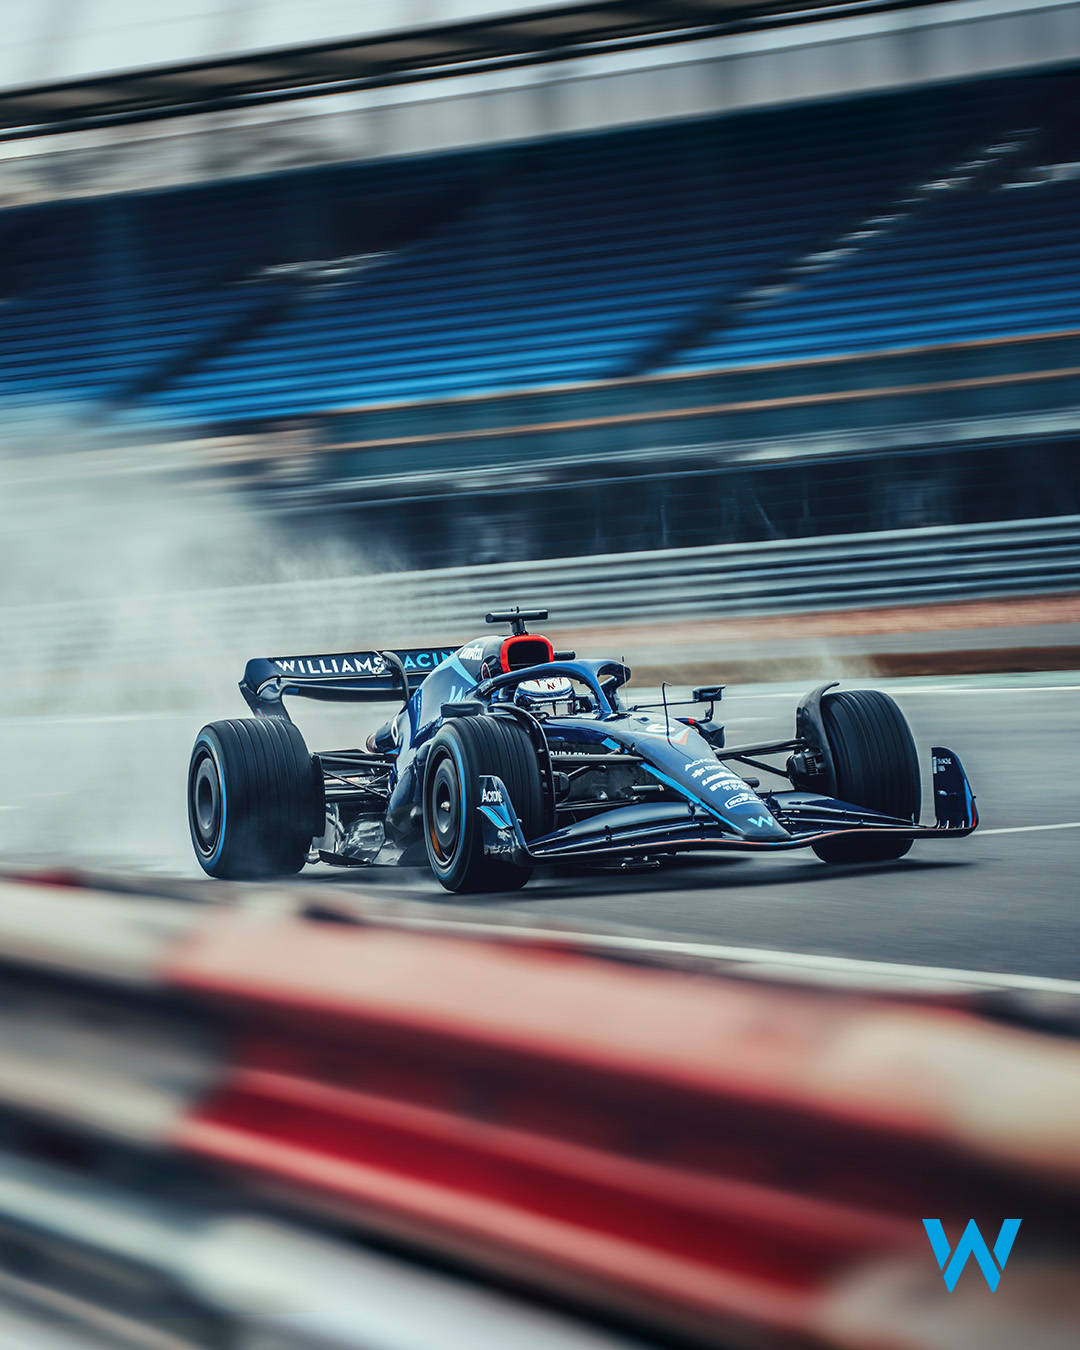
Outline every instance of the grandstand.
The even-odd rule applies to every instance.
[[[213,427],[242,418],[315,416],[332,410],[764,362],[1036,333],[1076,326],[1080,302],[1074,222],[1080,184],[1070,173],[1033,175],[1080,158],[1071,113],[1080,82],[1070,76],[987,82],[976,88],[887,96],[450,156],[306,172],[247,182],[10,210],[3,219],[8,271],[1,388],[8,399],[100,401],[172,422]]]
[[[535,486],[561,491],[581,481],[636,475],[664,508],[663,543],[707,543],[717,520],[702,504],[711,494],[737,499],[717,478],[746,462],[746,447],[788,445],[799,456],[936,453],[947,442],[981,450],[981,467],[958,451],[949,505],[911,514],[910,472],[878,465],[886,497],[905,506],[850,522],[838,509],[857,473],[808,510],[812,488],[758,470],[749,501],[724,523],[725,539],[775,536],[799,498],[807,532],[952,521],[974,499],[991,519],[1048,508],[1021,489],[1033,457],[1053,466],[1069,451],[1080,351],[1080,152],[1073,115],[1080,73],[1068,69],[955,82],[557,137],[533,137],[439,154],[404,155],[160,189],[35,202],[1,211],[0,393],[9,417],[66,407],[100,425],[188,437],[268,437],[283,426],[323,450],[278,499],[287,509],[384,507],[381,529],[406,539],[410,506],[480,473],[484,493],[515,497],[514,466],[529,465]],[[632,528],[612,533],[599,506],[568,530],[537,499],[532,528],[516,530],[511,553],[638,546]],[[416,561],[460,560],[465,507],[408,549]],[[675,466],[699,482],[676,487]],[[1059,511],[1080,509],[1055,489]]]

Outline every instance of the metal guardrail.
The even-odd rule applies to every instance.
[[[157,663],[175,673],[180,663],[245,657],[257,651],[310,650],[461,639],[474,632],[483,611],[516,603],[548,607],[559,626],[869,607],[1080,589],[1080,515],[1055,518],[914,529],[747,544],[736,544],[253,585],[208,591],[117,595],[73,603],[29,604],[0,610],[8,673]]]

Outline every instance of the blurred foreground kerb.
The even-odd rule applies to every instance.
[[[0,937],[6,987],[0,1100],[9,1128],[3,1162],[26,1198],[63,1177],[89,1197],[63,1241],[108,1248],[114,1264],[138,1259],[95,1222],[101,1184],[170,1204],[178,1241],[159,1252],[158,1277],[190,1225],[267,1212],[322,1241],[388,1241],[401,1253],[450,1263],[468,1287],[509,1283],[580,1318],[615,1317],[648,1340],[678,1336],[700,1345],[1004,1346],[1006,1327],[1030,1346],[1056,1346],[1073,1317],[1080,1200],[1080,1048],[1070,1036],[995,1021],[966,993],[880,995],[603,960],[565,945],[492,941],[309,918],[288,891],[266,892],[260,904],[238,909],[21,882],[4,885]],[[920,1223],[927,1215],[939,1216],[954,1242],[970,1217],[991,1235],[1005,1216],[1022,1217],[1021,1235],[995,1295],[973,1265],[947,1295]],[[169,1271],[197,1312],[248,1326],[257,1312],[236,1294]],[[37,1251],[49,1226],[3,1187],[6,1226]],[[55,1231],[41,1277],[61,1289],[74,1277]],[[108,933],[117,957],[84,942],[83,921]]]

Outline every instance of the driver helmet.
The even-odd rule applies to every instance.
[[[555,675],[532,680],[524,681],[517,686],[514,701],[525,708],[538,712],[555,713],[560,711],[559,705],[565,705],[565,711],[572,712],[575,706],[574,685],[570,678],[560,675]]]

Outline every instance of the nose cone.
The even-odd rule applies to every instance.
[[[790,834],[776,819],[764,801],[733,770],[711,755],[691,760],[682,768],[680,776],[696,797],[734,833],[752,842],[774,842],[790,839]]]

